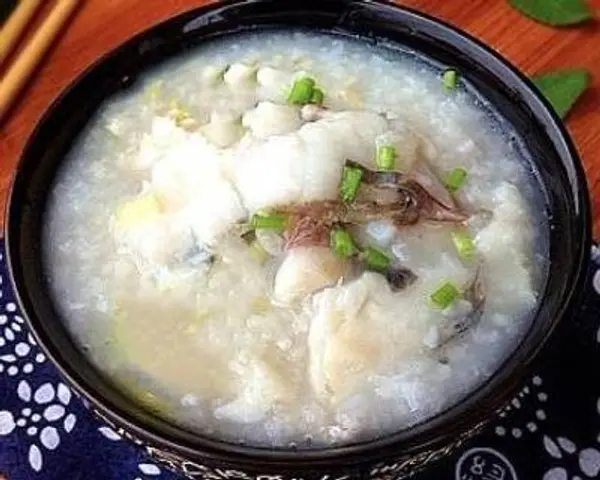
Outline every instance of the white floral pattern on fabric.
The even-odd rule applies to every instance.
[[[574,443],[570,440],[564,437],[559,437],[555,440],[545,435],[543,439],[544,448],[549,455],[556,459],[562,459],[568,456],[575,455],[580,469],[583,475],[590,478],[596,478],[600,472],[600,451],[595,448],[585,448],[578,452]],[[566,469],[562,467],[554,467],[547,471],[542,480],[555,480],[568,479],[569,477]],[[576,474],[573,478],[579,478]]]
[[[593,278],[593,286],[595,290],[599,295],[600,293],[600,270],[598,270],[595,274]]]
[[[575,456],[580,470],[583,475],[588,478],[597,478],[600,473],[600,450],[595,447],[587,447],[578,451],[576,444],[566,437],[559,437],[555,440],[544,434],[543,441],[543,445],[546,452],[552,457],[559,460],[569,456]],[[563,467],[559,466],[549,469],[544,475],[543,480],[568,480],[569,476],[568,471]],[[596,404],[597,413],[600,414],[600,397]],[[582,478],[575,474],[570,480]],[[597,439],[600,443],[600,433]]]
[[[104,437],[112,441],[117,441],[122,440],[122,437],[116,432],[111,428],[107,426],[100,426],[98,430]]]
[[[160,476],[162,472],[158,466],[152,463],[145,462],[138,464],[138,469],[142,474],[146,476],[153,477]],[[123,440],[123,437],[109,426],[104,425],[98,428],[98,431],[107,439],[114,442]],[[135,477],[134,480],[145,480],[145,477]]]
[[[0,374],[4,374],[12,377],[22,374],[28,375],[34,372],[36,366],[46,362],[46,358],[44,354],[37,349],[37,345],[32,335],[28,332],[23,318],[18,311],[16,303],[12,301],[6,301],[2,307],[0,314]],[[0,300],[4,299],[5,295],[1,289],[4,283],[4,278],[0,273]]]
[[[561,467],[557,467],[549,470],[544,474],[543,480],[568,480],[568,475],[567,470]]]
[[[592,283],[595,291],[600,295],[600,269],[598,269],[594,275]],[[591,257],[594,262],[600,265],[600,247],[593,244],[592,249]]]
[[[580,452],[578,460],[581,471],[588,477],[592,478],[596,478],[600,472],[600,452],[595,448],[586,448]]]
[[[591,251],[591,258],[596,264],[600,265],[600,246],[596,245],[593,245]]]
[[[546,413],[544,405],[548,400],[548,395],[543,389],[543,378],[539,375],[532,376],[532,378],[499,414],[500,420],[494,430],[496,435],[500,437],[511,436],[515,439],[520,439],[529,434],[534,434],[539,430],[541,423],[546,420]],[[529,418],[523,423],[522,419],[520,424],[511,424],[511,414],[524,408],[525,404]]]
[[[23,318],[17,314],[11,315],[6,313],[0,314],[0,374],[5,374],[13,377],[20,373],[27,374],[31,374],[34,370],[36,364],[40,364],[46,361],[45,355],[37,350],[35,341],[32,335],[26,332],[26,328]],[[14,303],[10,302],[4,306],[5,312],[7,312]]]
[[[154,464],[150,463],[140,463],[139,465],[138,463],[138,468],[144,475],[148,476],[153,477],[161,475],[161,471],[159,467]],[[144,479],[140,477],[136,477],[135,480],[144,480]]]
[[[18,413],[5,410],[0,411],[0,436],[6,436],[15,434],[19,431],[24,432],[29,439],[28,458],[30,467],[37,472],[41,471],[43,464],[43,451],[40,446],[49,451],[57,449],[61,441],[61,434],[70,433],[74,428],[77,420],[75,414],[67,412],[72,398],[70,389],[63,383],[54,384],[49,382],[44,383],[33,390],[28,380],[21,380],[17,387],[17,396],[22,402],[23,407]]]

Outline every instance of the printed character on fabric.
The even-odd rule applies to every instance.
[[[497,451],[489,448],[476,448],[466,451],[458,462],[456,470],[456,480],[517,480],[517,476],[513,466],[504,456]]]

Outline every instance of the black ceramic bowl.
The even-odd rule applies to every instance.
[[[208,6],[176,17],[136,37],[98,61],[67,89],[47,112],[26,147],[12,187],[6,227],[9,265],[19,301],[37,340],[77,392],[89,400],[95,412],[125,434],[148,447],[156,457],[196,478],[252,478],[267,474],[282,478],[400,478],[443,456],[479,429],[511,398],[532,361],[560,322],[568,322],[584,278],[590,243],[589,201],[580,159],[563,125],[529,81],[495,52],[455,28],[414,11],[372,1],[314,0],[240,0]],[[142,70],[205,41],[237,32],[276,27],[304,27],[345,36],[357,36],[370,43],[382,40],[407,46],[445,65],[454,65],[521,135],[545,195],[550,223],[550,272],[536,319],[521,344],[490,380],[458,405],[415,427],[369,442],[336,448],[300,452],[249,447],[220,442],[185,431],[138,408],[94,368],[69,337],[49,295],[41,256],[42,244],[41,229],[48,191],[57,168],[77,136],[104,98],[131,85]]]

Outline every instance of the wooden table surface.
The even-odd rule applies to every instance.
[[[402,0],[403,4],[422,10],[456,24],[494,47],[525,72],[531,74],[559,67],[585,66],[595,74],[594,86],[573,111],[567,125],[575,139],[584,161],[594,204],[594,238],[600,238],[600,22],[580,27],[565,29],[553,29],[536,23],[522,16],[508,6],[506,0]],[[102,53],[118,45],[133,34],[170,16],[202,4],[203,0],[84,0],[84,4],[74,20],[47,58],[11,116],[0,128],[0,208],[4,209],[6,192],[13,171],[26,140],[43,112],[62,89]],[[600,0],[590,0],[592,5],[600,12]],[[48,0],[46,9],[53,3]]]

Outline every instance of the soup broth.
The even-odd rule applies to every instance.
[[[106,102],[78,140],[53,187],[47,215],[45,261],[52,292],[70,331],[98,368],[147,409],[189,429],[224,440],[279,447],[317,448],[371,439],[413,426],[458,402],[489,378],[516,346],[531,323],[544,284],[547,228],[542,196],[516,134],[460,76],[410,51],[368,45],[356,40],[297,31],[245,34],[209,44],[149,71],[133,88]]]

